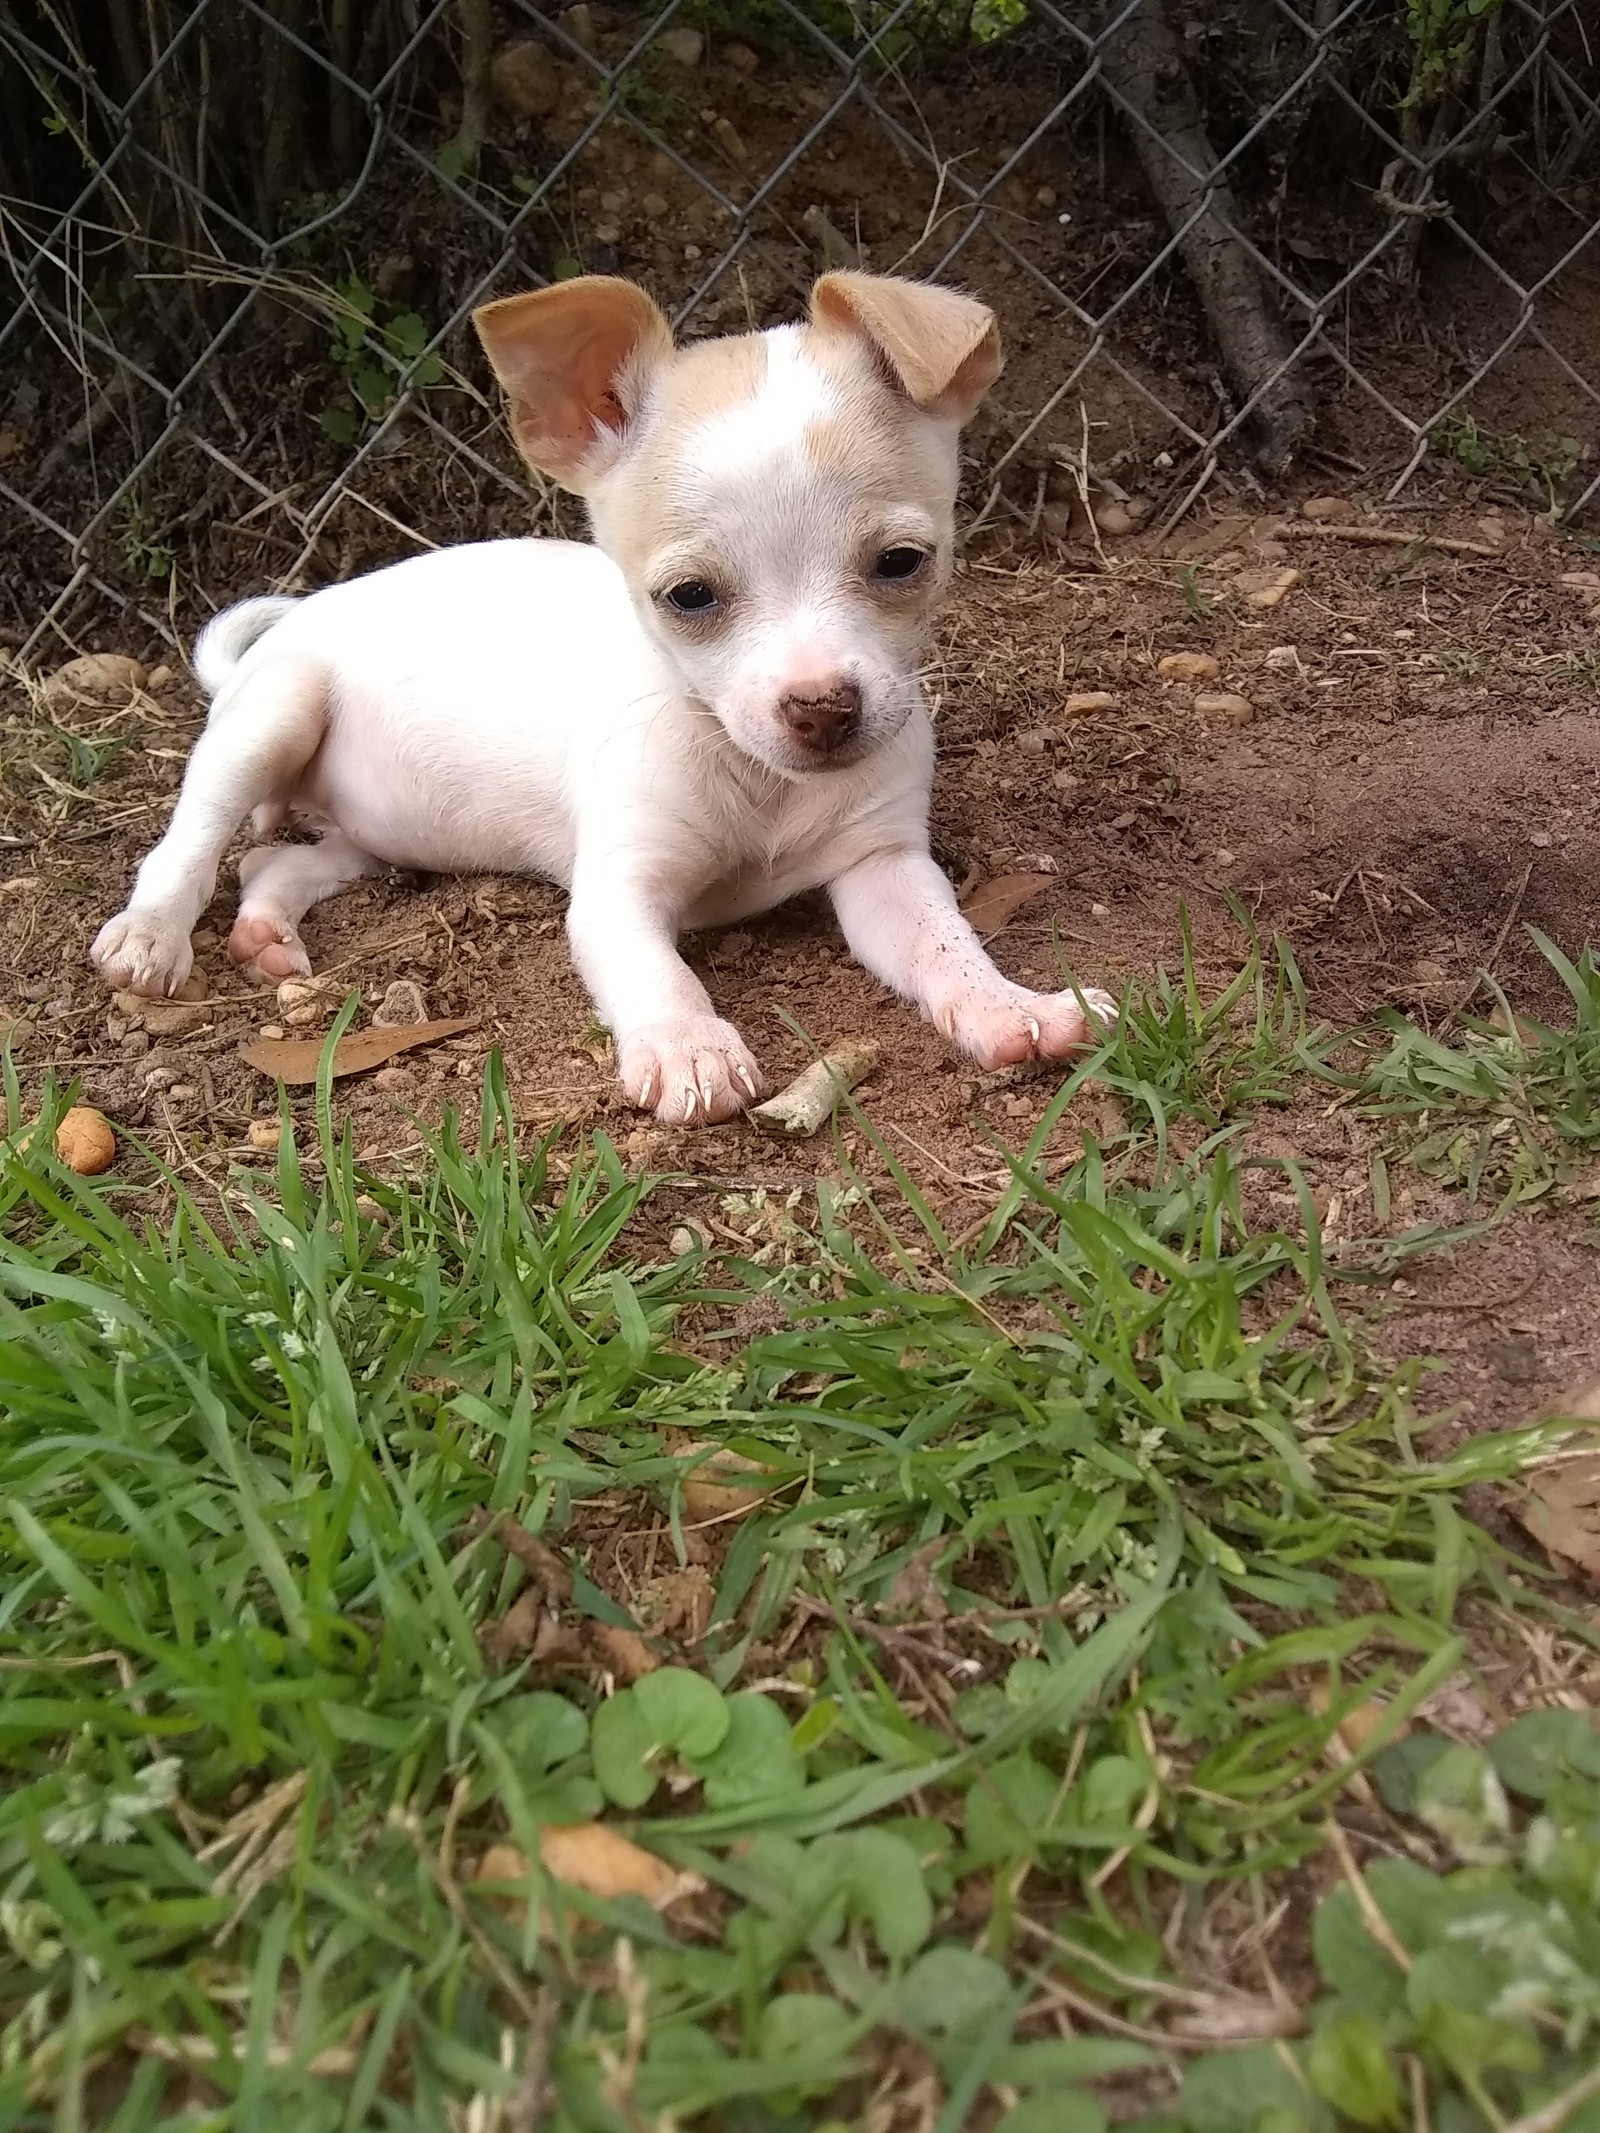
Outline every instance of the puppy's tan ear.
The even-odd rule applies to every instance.
[[[906,280],[843,271],[826,274],[813,287],[810,303],[812,322],[827,330],[851,332],[868,344],[881,366],[915,406],[927,413],[968,422],[1000,373],[1003,359],[996,320],[988,307],[956,291]]]
[[[610,440],[621,436],[637,413],[650,369],[672,354],[672,332],[661,310],[643,290],[622,278],[579,277],[539,291],[494,301],[476,310],[472,322],[509,403],[511,428],[517,447],[533,469],[580,493],[608,461]]]

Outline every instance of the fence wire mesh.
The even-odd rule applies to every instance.
[[[23,653],[84,641],[114,609],[170,636],[245,589],[302,587],[446,539],[576,524],[571,502],[531,491],[505,440],[468,321],[483,300],[581,271],[626,272],[650,285],[686,334],[732,331],[794,315],[818,271],[838,264],[962,281],[996,306],[1011,353],[1005,378],[973,441],[972,513],[1053,540],[1117,506],[1125,524],[1172,525],[1202,497],[1270,493],[1292,469],[1338,474],[1399,506],[1449,473],[1575,521],[1600,492],[1600,32],[1584,0],[595,0],[563,9],[504,0],[0,0],[0,633]]]

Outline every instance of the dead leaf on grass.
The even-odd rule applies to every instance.
[[[890,1616],[925,1621],[941,1620],[949,1614],[949,1606],[937,1575],[937,1566],[948,1545],[948,1536],[941,1535],[917,1549],[894,1575],[882,1610]]]
[[[662,1662],[637,1632],[610,1623],[592,1622],[586,1625],[588,1640],[602,1661],[623,1685],[629,1685],[658,1668]]]
[[[477,1027],[477,1017],[429,1022],[400,1028],[374,1028],[342,1036],[334,1048],[332,1070],[334,1080],[373,1070],[399,1054]],[[263,1039],[241,1049],[240,1058],[257,1071],[288,1084],[308,1084],[316,1081],[325,1044],[320,1039]]]
[[[682,1482],[681,1498],[684,1512],[691,1523],[698,1524],[745,1515],[767,1500],[780,1484],[775,1479],[763,1488],[749,1478],[769,1472],[756,1461],[728,1449],[692,1439],[673,1445],[677,1455],[692,1456],[711,1450],[712,1456],[694,1469]]]
[[[1384,1698],[1372,1697],[1354,1706],[1340,1718],[1326,1746],[1326,1752],[1330,1760],[1342,1763],[1361,1753],[1388,1716],[1389,1704]],[[1319,1683],[1312,1687],[1307,1697],[1308,1706],[1316,1716],[1326,1716],[1332,1707],[1334,1699],[1325,1684]],[[1389,1737],[1394,1740],[1405,1738],[1411,1727],[1403,1722]]]
[[[496,1671],[502,1671],[530,1655],[537,1646],[541,1625],[548,1619],[539,1592],[532,1586],[527,1586],[502,1616],[479,1632],[479,1642],[485,1658]]]
[[[1008,874],[982,881],[961,899],[961,908],[976,932],[985,939],[999,932],[1026,906],[1053,887],[1053,877],[1036,874]]]
[[[638,1592],[637,1612],[646,1617],[650,1627],[661,1634],[675,1637],[688,1646],[699,1642],[707,1630],[715,1604],[716,1588],[707,1569],[691,1562],[687,1567],[667,1572],[645,1582]]]
[[[539,1838],[541,1864],[553,1878],[605,1901],[627,1895],[639,1895],[659,1911],[704,1887],[700,1875],[675,1869],[604,1823],[571,1825],[545,1825]],[[491,1846],[478,1862],[471,1878],[480,1882],[519,1882],[529,1872],[526,1855],[511,1845]],[[501,1899],[508,1914],[520,1924],[527,1906],[512,1899]]]
[[[1266,2039],[1294,2036],[1304,2027],[1304,2018],[1293,2005],[1282,2006],[1266,1998],[1221,1991],[1213,1994],[1196,1992],[1186,1998],[1183,2009],[1170,2019],[1173,2032],[1196,2041],[1224,2040],[1235,2044],[1246,2039]]]
[[[1576,1435],[1558,1453],[1526,1471],[1523,1480],[1527,1494],[1513,1507],[1522,1525],[1562,1566],[1600,1585],[1600,1431]],[[1600,1381],[1595,1381],[1551,1410],[1553,1419],[1600,1420]]]

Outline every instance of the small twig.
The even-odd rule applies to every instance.
[[[559,1600],[570,1598],[573,1578],[567,1566],[550,1545],[529,1531],[507,1511],[492,1517],[479,1506],[465,1522],[469,1538],[490,1538],[505,1552],[519,1561],[550,1599]]]
[[[1356,1862],[1346,1834],[1336,1818],[1330,1817],[1327,1826],[1331,1842],[1340,1862],[1369,1936],[1406,1975],[1413,1969],[1413,1959],[1377,1905]]]
[[[1431,548],[1449,553],[1501,559],[1504,551],[1497,547],[1456,537],[1360,525],[1344,525],[1320,522],[1277,521],[1268,526],[1269,537],[1283,539],[1330,539],[1365,544],[1424,549]]]
[[[1195,480],[1155,530],[1155,541],[1165,540],[1190,511],[1215,475],[1219,462],[1213,453],[1208,456]]]
[[[1559,2133],[1582,2104],[1600,2094],[1600,2066],[1596,2066],[1565,2090],[1538,2109],[1504,2126],[1504,2133]]]
[[[1476,973],[1470,983],[1448,1010],[1440,1027],[1441,1033],[1460,1015],[1492,972],[1517,917],[1530,881],[1534,864],[1531,860],[1524,869],[1513,895],[1502,924],[1486,961]]]
[[[547,1988],[537,1996],[535,2015],[529,2024],[522,2070],[516,2090],[507,2105],[505,2119],[506,2133],[537,2133],[554,2098],[550,2077],[550,2060],[561,2011],[560,2000]]]
[[[317,973],[318,978],[328,978],[396,949],[425,941],[429,938],[429,929],[425,928],[419,932],[414,932],[376,944],[361,950],[337,963],[326,967]]]
[[[1046,2000],[1066,2007],[1083,2018],[1119,2036],[1165,2052],[1205,2053],[1217,2050],[1244,2049],[1260,2045],[1265,2039],[1257,2026],[1238,2033],[1192,2037],[1145,2027],[1116,2016],[1086,1995],[1079,1994],[1052,1978],[1041,1988]]]
[[[390,1818],[411,1843],[448,1909],[481,1955],[531,2031],[539,2027],[543,2018],[540,2003],[544,1995],[535,1998],[474,1919],[454,1876],[432,1850],[418,1815],[411,1808],[394,1808]]]

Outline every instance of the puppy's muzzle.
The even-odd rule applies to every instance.
[[[779,717],[786,732],[807,751],[824,758],[838,752],[857,739],[861,728],[861,690],[854,682],[841,682],[824,694],[788,694],[778,704]]]

